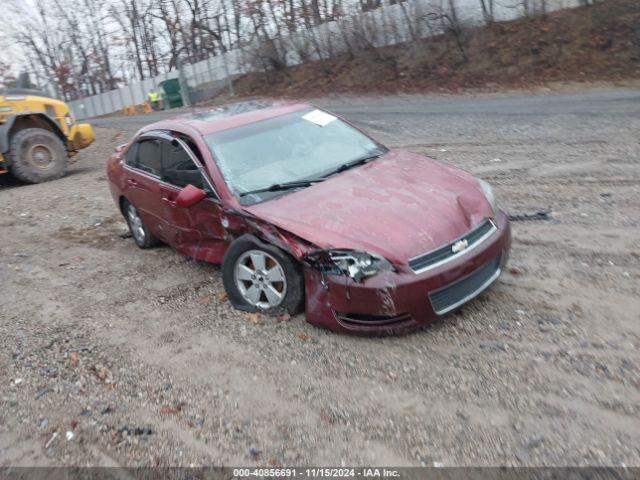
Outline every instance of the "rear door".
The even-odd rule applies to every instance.
[[[220,264],[226,247],[225,232],[221,222],[221,206],[214,189],[202,166],[202,162],[189,146],[181,138],[170,140],[162,140],[162,181],[160,190],[164,211],[163,216],[167,224],[168,240],[179,252],[192,257]],[[175,202],[181,190],[189,184],[206,191],[208,195],[204,200],[188,208],[178,207]]]
[[[163,209],[160,190],[161,180],[161,157],[162,153],[160,139],[153,137],[143,137],[134,144],[127,152],[125,160],[125,176],[124,195],[137,209],[145,225],[156,235],[161,239],[166,240],[163,218]]]

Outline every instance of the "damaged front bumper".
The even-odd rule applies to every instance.
[[[416,274],[407,265],[399,266],[396,271],[388,271],[357,282],[343,275],[323,275],[319,270],[305,265],[306,305],[306,317],[308,322],[334,330],[358,332],[390,332],[411,330],[426,324],[444,314],[454,310],[474,298],[491,285],[499,276],[508,258],[511,240],[508,219],[504,212],[499,212],[495,219],[496,231],[474,249],[428,271]]]

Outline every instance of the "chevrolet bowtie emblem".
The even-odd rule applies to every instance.
[[[452,248],[452,252],[455,254],[460,252],[464,250],[468,247],[468,242],[466,239],[462,239],[453,244]]]

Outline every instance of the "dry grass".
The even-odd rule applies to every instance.
[[[417,92],[434,91],[453,92],[465,89],[495,90],[501,88],[526,87],[561,81],[573,82],[607,80],[622,80],[640,78],[640,2],[636,0],[610,0],[593,6],[555,12],[550,14],[494,24],[488,27],[467,29],[463,33],[463,46],[469,61],[465,62],[452,36],[445,35],[410,43],[360,52],[353,58],[347,56],[335,59],[310,63],[281,71],[246,75],[236,82],[236,90],[242,95],[302,95],[349,92]]]

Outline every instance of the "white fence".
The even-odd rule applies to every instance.
[[[159,84],[165,80],[179,78],[181,74],[188,85],[192,87],[205,83],[223,81],[227,79],[228,74],[232,76],[243,73],[240,49],[228,52],[225,56],[216,56],[194,64],[181,66],[181,70],[176,70],[142,81],[135,82],[115,90],[69,102],[69,106],[77,118],[86,118],[98,116],[120,111],[126,106],[140,104],[147,100],[147,95],[150,90],[157,89]]]
[[[424,21],[429,13],[449,13],[449,0],[412,0],[391,5],[389,0],[384,0],[384,5],[380,9],[320,25],[306,31],[279,38],[275,41],[278,48],[285,52],[286,65],[294,65],[304,62],[303,58],[317,59],[325,54],[331,56],[345,52],[349,47],[349,39],[344,31],[356,32],[367,37],[366,41],[377,47],[402,43],[415,38],[424,38],[439,32]],[[248,46],[189,65],[183,65],[180,70],[175,70],[141,82],[136,82],[112,91],[69,102],[70,107],[77,118],[88,118],[120,111],[126,106],[143,103],[151,89],[156,89],[162,81],[181,77],[197,93],[200,85],[209,84],[212,93],[216,93],[211,85],[222,84],[231,77],[256,70],[260,66],[255,64],[255,53],[261,47],[258,39]],[[479,0],[455,0],[459,19],[466,24],[478,24],[484,20]],[[495,0],[494,19],[500,21],[513,19],[523,15],[521,3],[516,0]],[[579,0],[546,0],[546,7],[548,11],[577,6]]]

